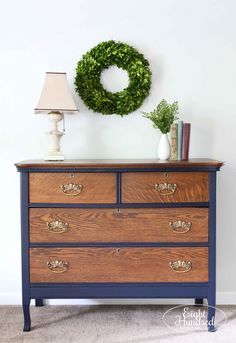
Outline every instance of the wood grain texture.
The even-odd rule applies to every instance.
[[[118,250],[115,248],[30,248],[30,281],[33,282],[122,282],[208,282],[208,249],[199,247],[193,248],[129,248],[123,247]],[[49,270],[47,266],[47,261],[52,261],[55,260],[69,262],[68,270],[64,273],[56,274]],[[179,260],[192,261],[192,268],[189,272],[183,273],[174,272],[168,263]]]
[[[207,172],[172,172],[166,173],[150,172],[132,173],[122,173],[122,202],[127,203],[160,203],[183,202],[183,203],[190,202],[208,202],[209,198],[209,176]],[[160,195],[155,189],[155,184],[166,183],[177,184],[176,191],[171,195]]]
[[[99,209],[91,209],[49,208],[31,208],[29,212],[30,222],[30,242],[86,242],[208,242],[208,208],[155,208],[119,209],[107,209],[103,208]],[[187,233],[176,233],[171,230],[169,223],[177,221],[189,221],[193,224]],[[49,230],[47,223],[58,220],[69,224],[68,230],[63,233],[54,233]]]
[[[165,168],[192,167],[213,167],[218,169],[224,164],[221,162],[216,160],[210,159],[199,158],[195,159],[191,159],[187,161],[176,161],[166,160],[166,161],[155,159],[94,159],[72,160],[68,159],[64,161],[55,161],[33,160],[22,161],[15,164],[16,167],[21,169],[28,168],[36,168],[40,169],[49,168],[53,170],[55,168],[115,168]]]
[[[75,173],[73,178],[70,178],[70,173],[29,173],[29,199],[31,203],[103,203],[116,203],[116,174],[112,173]],[[63,193],[61,189],[61,185],[71,184],[69,183],[81,184],[83,187],[81,193],[75,196],[69,196]]]

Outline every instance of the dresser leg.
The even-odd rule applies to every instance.
[[[23,304],[23,308],[24,320],[24,324],[23,331],[26,332],[31,330],[31,326],[30,309],[30,300],[29,303],[25,304]]]
[[[38,307],[44,306],[44,300],[42,299],[35,299],[35,306]]]
[[[195,298],[195,306],[199,306],[199,307],[203,305],[203,298]]]
[[[213,296],[212,298],[208,298],[208,305],[211,307],[208,307],[208,330],[209,332],[213,332],[216,331],[215,324],[215,297]]]

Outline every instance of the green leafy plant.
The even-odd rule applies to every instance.
[[[170,127],[173,122],[178,119],[178,103],[177,101],[172,103],[173,104],[168,104],[166,100],[163,99],[157,106],[153,111],[146,113],[148,112],[142,112],[146,118],[150,119],[153,123],[153,127],[158,129],[164,134],[168,133],[170,131]]]
[[[99,44],[86,53],[78,63],[76,69],[75,88],[86,105],[94,111],[104,114],[117,114],[122,116],[131,113],[140,107],[149,92],[151,84],[151,72],[149,68],[149,62],[133,47],[121,42],[117,42],[110,40]],[[129,82],[128,87],[119,92],[113,93],[106,90],[101,83],[101,72],[106,68],[113,65],[115,65],[120,68],[127,71],[129,78]]]

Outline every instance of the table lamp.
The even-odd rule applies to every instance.
[[[50,136],[50,141],[51,141],[48,152],[44,160],[60,160],[64,160],[64,157],[61,151],[60,144],[61,138],[65,133],[58,130],[58,123],[63,119],[64,121],[64,112],[78,112],[78,109],[72,97],[68,84],[67,80],[66,73],[62,72],[47,72],[42,92],[37,105],[35,109],[35,113],[47,113],[48,117],[51,122],[51,129],[48,133]]]

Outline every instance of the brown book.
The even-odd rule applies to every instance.
[[[178,158],[178,124],[172,124],[170,128],[170,132],[171,148],[171,160],[177,160]]]
[[[183,126],[183,131],[182,148],[182,160],[188,160],[189,158],[189,150],[190,138],[190,134],[191,124],[189,123],[184,123]]]

